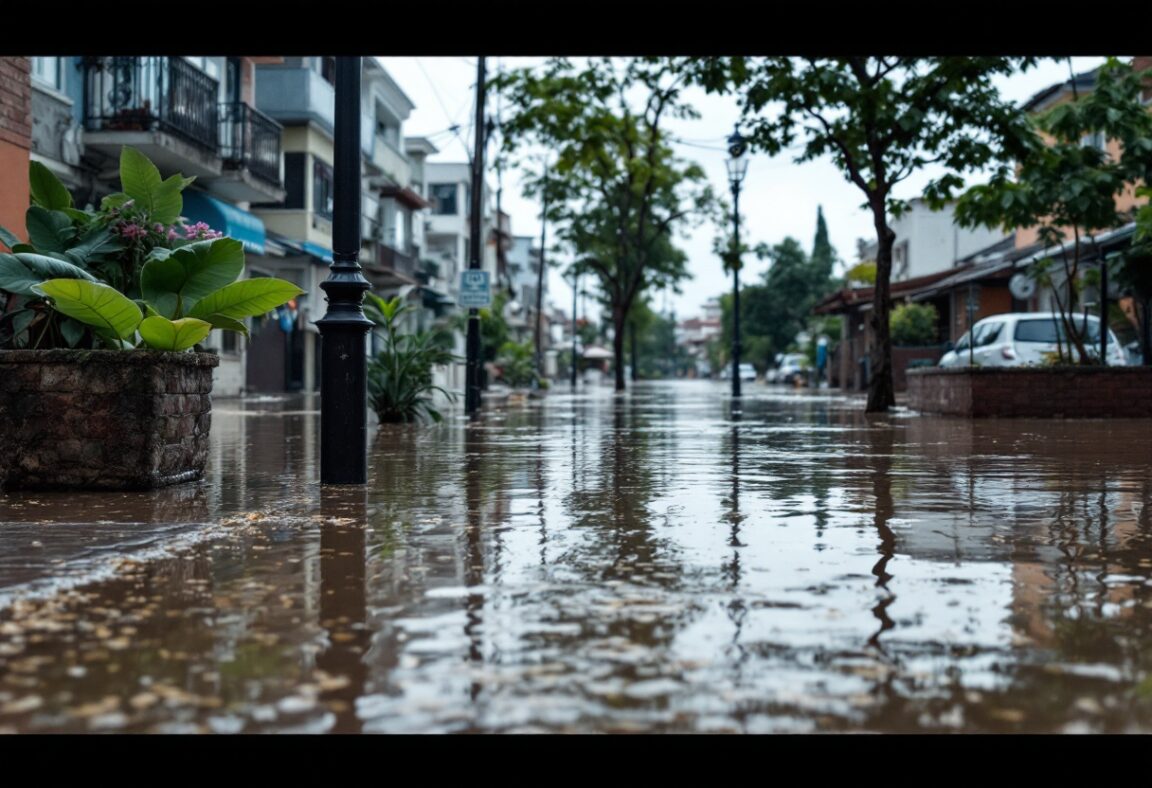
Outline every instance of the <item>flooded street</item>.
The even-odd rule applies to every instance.
[[[437,427],[382,427],[373,434],[367,488],[320,488],[317,471],[319,415],[313,400],[216,401],[209,475],[202,483],[148,493],[9,493],[0,500],[0,732],[805,732],[828,731],[1150,732],[1152,724],[1152,421],[960,420],[903,413],[865,418],[860,400],[751,385],[735,411],[721,381],[646,383],[619,399],[606,389],[570,396],[562,385],[545,399],[491,411],[471,426],[458,416]]]

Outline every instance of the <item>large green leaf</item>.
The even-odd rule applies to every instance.
[[[12,249],[16,246],[22,243],[20,239],[13,233],[6,228],[0,226],[0,243],[2,243],[10,249]]]
[[[170,257],[162,260],[153,259],[146,262],[141,270],[141,294],[145,302],[160,315],[172,319],[182,316],[183,306],[180,295],[180,290],[186,279],[186,272],[179,262]]]
[[[243,270],[244,256],[242,244],[230,237],[192,243],[175,250],[165,258],[156,257],[147,261],[141,270],[141,291],[143,298],[161,314],[174,319],[182,317],[201,299],[235,281]]]
[[[139,325],[139,332],[144,343],[152,348],[160,350],[180,351],[190,348],[208,336],[213,327],[210,323],[194,318],[186,318],[175,320],[170,320],[162,316],[152,316],[144,319]]]
[[[67,318],[63,318],[59,326],[61,334],[70,347],[75,347],[83,338],[85,331],[85,326],[75,320]]]
[[[177,173],[162,181],[159,170],[146,156],[133,148],[124,147],[121,154],[120,175],[124,193],[147,213],[149,221],[170,224],[178,219],[182,211],[183,204],[181,192],[195,178],[185,178]]]
[[[72,219],[62,212],[46,209],[37,205],[33,205],[28,208],[26,215],[26,224],[30,242],[39,252],[58,252],[63,253],[68,247],[67,240],[71,233],[72,227]]]
[[[84,264],[122,250],[124,246],[117,237],[107,228],[95,228],[67,250],[68,255]]]
[[[72,196],[64,185],[46,166],[39,162],[33,160],[30,164],[30,191],[33,202],[38,205],[50,210],[61,210],[73,207]]]
[[[126,339],[134,334],[143,317],[139,306],[110,286],[95,282],[73,279],[54,279],[35,286],[32,290],[51,299],[56,310],[79,321],[95,327],[100,331],[120,339]]]
[[[263,314],[276,308],[304,292],[299,287],[289,282],[274,278],[260,277],[235,282],[201,299],[189,312],[189,316],[206,319],[210,316],[215,315],[237,319]]]
[[[249,333],[247,325],[240,320],[228,317],[219,314],[205,315],[201,318],[211,323],[213,328],[234,331],[248,337]]]
[[[36,318],[38,314],[36,310],[24,308],[16,311],[7,313],[0,316],[0,324],[6,321],[10,321],[12,334],[11,335],[12,347],[19,347],[27,345],[28,341],[20,342],[18,338],[25,333]]]
[[[31,288],[48,279],[77,279],[96,281],[94,277],[86,271],[70,263],[44,255],[28,253],[12,254],[0,253],[0,289],[21,295],[34,297],[39,294]]]

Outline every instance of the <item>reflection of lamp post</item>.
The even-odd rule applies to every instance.
[[[572,340],[571,381],[571,386],[574,391],[577,384],[577,311],[577,299],[578,295],[579,273],[573,272],[573,281]]]
[[[728,151],[731,157],[725,161],[733,198],[733,243],[729,260],[733,274],[733,331],[731,359],[732,397],[741,397],[740,361],[741,357],[740,300],[739,278],[740,256],[739,197],[741,183],[747,171],[748,162],[747,153],[747,143],[736,129],[728,139]]]

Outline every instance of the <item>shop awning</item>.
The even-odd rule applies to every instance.
[[[304,241],[300,244],[303,250],[327,264],[332,264],[333,259],[331,250],[313,242],[308,241]]]
[[[246,252],[262,255],[266,253],[266,233],[264,223],[255,215],[202,192],[184,191],[183,196],[184,204],[183,215],[191,223],[204,222],[213,229],[241,242]]]

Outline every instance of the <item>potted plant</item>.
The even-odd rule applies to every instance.
[[[0,255],[0,485],[5,488],[144,489],[200,478],[206,462],[210,421],[212,372],[219,358],[194,349],[215,328],[247,334],[244,318],[270,311],[303,292],[292,283],[272,278],[241,279],[245,260],[241,244],[200,223],[190,224],[182,217],[182,191],[194,180],[177,174],[165,179],[143,153],[124,147],[119,165],[123,191],[104,198],[99,209],[77,210],[65,186],[44,166],[32,161],[30,171],[31,203],[26,216],[28,244],[0,227],[0,242],[11,251]]]

